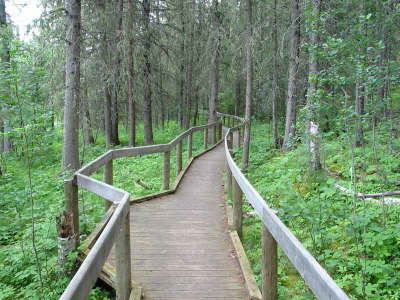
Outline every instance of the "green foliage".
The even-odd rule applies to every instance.
[[[309,172],[307,149],[302,145],[292,151],[285,153],[272,149],[272,142],[265,137],[266,125],[255,123],[252,127],[250,166],[245,174],[271,207],[278,211],[278,215],[303,244],[332,276],[337,283],[354,299],[398,299],[400,255],[400,207],[396,205],[387,205],[364,200],[343,193],[334,186],[335,182],[352,189],[352,154],[356,163],[357,182],[356,187],[361,192],[373,192],[393,189],[393,180],[399,179],[398,153],[379,151],[377,156],[365,146],[352,152],[353,146],[346,144],[348,138],[325,137],[323,151],[326,166],[343,175],[342,180],[329,176],[322,172],[316,174]],[[302,279],[293,268],[283,253],[279,253],[279,287],[280,299],[313,299],[312,294],[306,287]],[[261,225],[257,218],[246,218],[244,222],[244,240],[245,248],[260,284],[260,273],[261,251],[260,233]],[[385,149],[398,143],[397,139],[391,146],[380,134],[379,147]],[[382,164],[387,165],[384,173],[387,179],[386,183],[378,171]],[[245,210],[253,210],[247,204]]]

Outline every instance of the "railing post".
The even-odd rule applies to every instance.
[[[232,156],[233,144],[233,132],[231,131],[229,132],[228,141],[228,148],[231,153]]]
[[[177,168],[176,173],[177,171],[177,176],[179,175],[182,169],[182,141],[183,140],[179,141],[176,147],[176,162]]]
[[[110,161],[105,164],[104,173],[104,182],[110,185],[113,185],[113,163],[112,158]],[[103,200],[105,201],[105,212],[106,210],[107,212],[111,205],[111,202],[107,200]]]
[[[213,137],[212,135],[213,141],[212,139],[212,144],[215,145],[217,140],[217,125],[215,125],[212,127],[213,133]]]
[[[218,126],[219,140],[223,139],[222,138],[222,123],[220,122],[219,121]]]
[[[170,151],[166,151],[168,152],[164,152],[163,175],[163,190],[167,190],[169,189],[170,177]]]
[[[242,147],[241,146],[242,141],[241,140],[241,129],[239,126],[238,131],[238,148]]]
[[[273,237],[265,226],[263,224],[262,235],[262,300],[277,300],[277,244]]]
[[[76,176],[71,177],[73,178],[65,179],[64,182],[65,206],[65,210],[72,215],[72,227],[75,240],[75,247],[78,247],[80,241],[79,222],[79,212],[78,191],[78,187],[76,183]]]
[[[232,190],[233,210],[233,224],[234,230],[236,230],[238,234],[239,237],[242,238],[242,191],[235,178],[232,175]]]
[[[130,296],[131,290],[131,276],[130,237],[129,206],[128,211],[126,216],[123,219],[120,230],[116,238],[115,244],[116,270],[116,291],[118,300],[128,300]]]
[[[205,128],[204,133],[203,141],[204,145],[204,149],[207,149],[208,147],[208,128]]]
[[[191,131],[188,137],[188,160],[191,159],[192,155],[193,147],[193,134]]]
[[[232,173],[229,167],[228,161],[227,163],[226,161],[227,175],[227,192],[228,194],[231,190],[232,192]],[[232,133],[230,132],[228,136],[227,144],[228,148],[228,150],[232,156]]]

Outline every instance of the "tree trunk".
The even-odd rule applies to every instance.
[[[272,61],[273,59],[272,84],[272,92],[273,128],[273,136],[275,144],[275,147],[277,150],[280,146],[279,137],[279,130],[278,101],[278,53],[277,20],[277,0],[274,0],[273,4],[274,6],[273,28],[272,30],[273,54]]]
[[[85,80],[84,93],[84,94],[81,100],[81,106],[82,110],[81,112],[83,123],[84,139],[86,144],[94,144],[94,140],[90,115],[88,97],[88,88],[87,83]]]
[[[355,143],[355,147],[359,147],[363,145],[363,134],[362,117],[364,114],[364,101],[365,103],[364,87],[360,84],[359,80],[356,85],[355,109],[355,110],[357,117],[356,122]]]
[[[219,87],[219,74],[220,40],[220,23],[218,9],[218,0],[213,0],[213,11],[212,16],[213,34],[214,34],[213,38],[211,67],[210,80],[211,90],[210,88],[209,109],[209,114],[208,123],[212,123],[217,121],[217,107]],[[208,143],[210,144],[214,135],[213,129],[208,130]]]
[[[6,36],[1,38],[1,60],[5,65],[6,69],[9,69],[10,62],[9,39],[8,35],[11,34],[8,28],[6,15],[5,4],[5,0],[0,0],[0,27],[1,32]],[[7,117],[7,108],[5,104],[4,107],[0,106],[0,154],[11,151],[12,150],[11,139],[7,134],[10,130],[10,125],[9,121]],[[5,82],[0,84],[4,85],[4,91],[9,94],[10,90],[9,84]]]
[[[234,113],[237,117],[238,116],[240,115],[240,111],[241,87],[241,73],[239,67],[236,73],[235,88],[235,102]]]
[[[299,78],[300,48],[300,21],[299,0],[292,0],[291,43],[289,69],[288,92],[287,91],[286,109],[285,134],[283,144],[283,149],[288,150],[292,146],[294,142],[294,138],[296,134],[296,107],[298,88]]]
[[[309,73],[308,84],[309,82],[307,97],[307,103],[309,116],[308,121],[308,146],[310,154],[310,167],[314,172],[321,169],[320,155],[319,126],[316,118],[315,103],[317,95],[316,94],[318,83],[317,78],[319,70],[319,64],[316,50],[319,46],[320,15],[322,0],[312,0],[313,4],[313,23],[310,30],[310,43],[313,48],[310,52],[309,59]]]
[[[112,142],[115,146],[120,144],[119,135],[119,120],[118,103],[120,80],[121,51],[119,45],[122,39],[123,21],[123,0],[116,0],[116,16],[117,20],[116,37],[116,41],[115,45],[110,45],[110,49],[115,49],[115,55],[113,65],[113,91],[111,94],[111,130]]]
[[[133,58],[134,52],[134,33],[135,31],[133,19],[135,14],[133,0],[128,0],[128,8],[129,12],[128,21],[128,27],[125,31],[128,36],[128,62],[127,60],[128,66],[128,141],[130,147],[136,147],[136,112],[134,96],[134,62]]]
[[[106,147],[107,149],[111,148],[112,144],[113,144],[112,137],[111,129],[112,125],[111,120],[111,96],[110,87],[106,86],[104,90],[105,95],[104,100],[104,124],[106,143]]]
[[[67,43],[66,50],[66,84],[64,106],[64,133],[63,156],[63,168],[71,170],[77,170],[79,167],[79,141],[78,108],[79,103],[80,77],[80,38],[81,16],[81,0],[66,0],[66,18],[67,30],[66,39]]]
[[[251,0],[246,0],[246,85],[245,120],[244,138],[243,145],[243,154],[242,159],[243,167],[247,169],[249,162],[250,143],[251,125],[251,114],[252,116],[251,108],[252,104],[253,82],[253,73],[252,50],[252,31],[253,33],[252,24],[252,4]]]
[[[153,144],[152,114],[152,105],[151,82],[151,64],[150,60],[151,50],[151,44],[150,37],[151,39],[150,26],[150,0],[143,0],[143,4],[144,30],[144,78],[144,105],[143,109],[144,117],[144,139],[145,145]]]

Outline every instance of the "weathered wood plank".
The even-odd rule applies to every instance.
[[[129,208],[126,216],[123,218],[119,232],[118,232],[115,244],[116,260],[116,284],[117,300],[127,300],[130,298],[131,290],[131,259],[130,254],[131,250],[130,243],[130,231],[129,212]]]
[[[257,285],[254,275],[247,257],[239,237],[236,231],[232,231],[230,234],[232,240],[241,268],[243,275],[245,279],[246,286],[250,296],[250,300],[260,300],[262,296],[260,291]]]
[[[90,191],[99,196],[110,201],[117,203],[127,194],[126,192],[113,186],[107,184],[90,177],[81,174],[77,174],[77,185],[89,191]]]
[[[113,150],[110,150],[97,158],[91,162],[84,166],[75,173],[78,174],[82,174],[88,176],[89,176],[99,169],[100,167],[104,165],[111,160],[112,160],[113,155],[112,154]]]
[[[157,145],[154,145],[137,147],[129,148],[118,149],[112,150],[112,157],[114,158],[131,157],[135,156],[152,154],[166,152],[166,151],[170,151],[171,148],[169,144],[161,144]]]

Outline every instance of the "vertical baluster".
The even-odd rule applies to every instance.
[[[233,224],[234,230],[236,230],[240,238],[242,238],[242,191],[236,180],[234,176],[232,176],[232,190],[233,210]]]
[[[204,133],[203,141],[204,145],[204,149],[207,149],[208,147],[208,128],[205,128]]]
[[[113,163],[112,158],[110,161],[105,164],[104,173],[104,182],[110,185],[113,185]],[[112,203],[110,201],[106,200],[104,200],[105,202],[105,211],[108,211]]]
[[[131,291],[131,259],[130,255],[131,251],[130,246],[130,238],[129,201],[126,208],[126,216],[123,217],[123,221],[119,232],[116,238],[115,244],[116,270],[116,291],[118,300],[129,300],[130,295]]]
[[[188,161],[192,158],[193,146],[193,132],[190,132],[189,136],[188,137]]]
[[[176,149],[176,159],[177,171],[176,169],[177,176],[179,175],[182,169],[182,140],[177,144]]]
[[[277,244],[273,237],[265,226],[261,226],[263,227],[262,232],[262,300],[277,300]]]
[[[168,152],[164,152],[164,161],[163,166],[164,164],[163,175],[163,190],[167,190],[169,189],[170,179],[170,151],[166,151]]]

